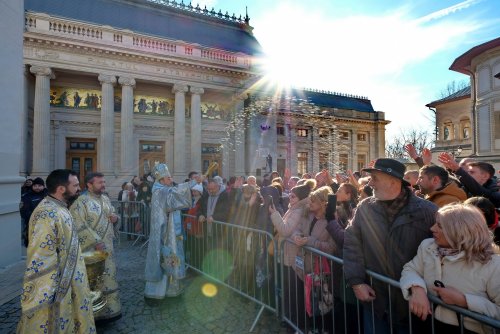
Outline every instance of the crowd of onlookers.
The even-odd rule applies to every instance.
[[[395,332],[406,332],[408,328],[408,307],[403,299],[408,300],[413,319],[412,323],[417,332],[430,331],[429,314],[434,313],[436,329],[455,332],[459,323],[458,314],[443,307],[431,309],[427,293],[435,294],[444,301],[500,320],[500,262],[496,244],[500,243],[497,210],[500,206],[500,183],[491,164],[469,158],[457,162],[451,154],[444,152],[438,155],[439,164],[431,164],[430,151],[425,150],[419,155],[412,145],[406,145],[407,154],[419,165],[420,169],[407,171],[404,165],[394,159],[376,159],[361,171],[333,175],[327,170],[300,176],[284,175],[274,172],[258,177],[251,175],[224,179],[219,176],[206,179],[197,172],[190,172],[187,179],[200,181],[191,189],[193,206],[185,211],[184,229],[187,235],[194,238],[203,238],[209,249],[219,246],[210,238],[219,231],[213,227],[217,221],[269,232],[278,240],[277,244],[250,244],[249,234],[240,233],[234,241],[234,274],[240,282],[244,281],[247,289],[255,288],[257,274],[254,261],[241,261],[265,252],[267,257],[278,256],[283,245],[283,272],[274,274],[283,276],[284,313],[300,329],[306,332],[318,327],[325,333],[334,329],[370,332],[390,332],[390,325]],[[147,176],[141,178],[134,176],[130,182],[123,183],[117,201],[151,203],[153,179]],[[42,179],[38,178],[23,186],[21,214],[24,222],[28,221],[30,213],[45,194]],[[311,277],[318,277],[318,267],[323,279],[332,280],[334,300],[327,301],[323,295],[320,313],[314,312]],[[318,256],[303,256],[302,246],[307,246],[344,259],[344,267],[323,263]],[[393,292],[380,282],[367,280],[366,270],[371,270],[392,279],[401,280],[401,291]],[[465,332],[485,332],[481,325],[472,319],[465,318]],[[357,322],[358,312],[356,299],[361,302],[361,322]],[[322,319],[318,326],[318,313]]]
[[[226,181],[219,177],[210,179],[192,189],[194,206],[187,212],[192,216],[184,222],[187,233],[200,238],[210,236],[214,220],[267,231],[276,236],[278,248],[284,239],[283,276],[283,297],[285,301],[285,315],[304,332],[319,327],[324,332],[333,331],[332,324],[339,329],[358,329],[356,299],[364,303],[373,302],[373,307],[362,307],[360,327],[365,332],[390,332],[389,325],[396,332],[405,332],[408,328],[408,307],[403,298],[409,300],[414,329],[420,332],[430,331],[429,314],[435,313],[434,329],[453,332],[458,330],[459,321],[455,312],[439,307],[431,310],[426,294],[435,294],[444,302],[500,319],[500,281],[496,278],[500,273],[499,255],[494,241],[499,242],[498,216],[496,208],[500,207],[500,185],[491,164],[468,158],[458,162],[447,152],[438,155],[439,165],[426,162],[408,144],[407,151],[420,166],[420,170],[406,171],[404,165],[393,159],[378,159],[361,171],[332,175],[326,170],[313,174],[284,177],[275,172],[262,176],[233,177]],[[311,274],[318,270],[318,266],[322,266],[322,273],[328,273],[333,281],[334,299],[329,306],[324,299],[319,322],[317,312],[311,311]],[[303,256],[301,246],[307,246],[344,259],[345,278],[341,276],[342,269],[322,263],[314,256]],[[388,293],[386,284],[367,280],[367,268],[391,279],[401,280],[402,291]],[[235,261],[234,272],[257,276],[255,271],[242,261]],[[483,332],[481,325],[465,317],[465,331]],[[245,240],[236,240],[236,252],[249,251]],[[280,250],[273,250],[267,250],[276,257]],[[190,177],[197,178],[198,174],[193,172]],[[392,308],[389,322],[389,303]]]

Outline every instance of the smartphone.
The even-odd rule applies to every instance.
[[[328,201],[325,214],[325,218],[329,221],[335,219],[336,206],[337,202],[337,196],[334,194],[329,194],[328,197]]]
[[[435,280],[434,283],[435,286],[438,287],[443,288],[445,287],[444,283],[438,280]]]
[[[275,207],[274,205],[273,198],[271,195],[265,195],[264,198],[264,204],[267,208],[268,207],[270,206]]]

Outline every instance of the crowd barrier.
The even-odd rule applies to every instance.
[[[437,330],[434,314],[430,315],[428,320],[425,324],[411,314],[408,303],[403,299],[399,282],[371,271],[367,270],[368,283],[378,291],[378,301],[385,299],[387,312],[383,315],[389,326],[384,327],[375,315],[375,302],[367,303],[359,303],[352,290],[345,283],[342,259],[309,247],[296,247],[297,254],[303,261],[295,261],[294,268],[285,266],[283,261],[285,244],[295,247],[293,241],[285,239],[281,245],[281,284],[283,288],[282,299],[283,320],[300,333],[363,333],[365,327],[371,328],[373,333],[442,333]],[[484,333],[500,333],[500,321],[456,306],[443,303],[441,299],[431,294],[427,294],[433,311],[438,305],[456,313],[459,324],[458,333],[469,333],[463,322],[470,323],[471,319],[480,323]]]
[[[377,287],[377,291],[384,291],[387,303],[385,318],[390,325],[386,328],[380,328],[375,313],[375,303],[360,303],[355,297],[353,290],[345,284],[343,263],[342,259],[307,246],[298,247],[289,239],[285,240],[279,245],[270,233],[252,228],[216,221],[211,224],[198,222],[197,217],[183,214],[184,238],[184,248],[187,266],[193,270],[258,304],[260,308],[249,331],[254,329],[262,313],[266,309],[274,313],[299,333],[363,333],[365,326],[374,328],[374,333],[440,333],[435,327],[434,314],[432,314],[424,330],[420,321],[411,314],[407,302],[403,300],[399,282],[371,271],[367,271],[368,283]],[[112,201],[116,211],[120,216],[122,222],[120,233],[136,238],[134,244],[141,238],[148,239],[150,228],[150,210],[144,202],[124,202]],[[456,306],[443,303],[438,297],[428,294],[432,310],[438,305],[456,313],[459,324],[459,333],[469,333],[464,325],[472,320],[480,323],[484,333],[500,333],[500,321]],[[300,258],[290,266],[285,265],[284,250],[287,243],[296,251]],[[275,248],[274,256],[269,255],[268,250],[270,243]],[[376,298],[382,298],[383,293]]]
[[[120,217],[121,225],[119,230],[120,234],[125,235],[129,238],[135,239],[134,244],[142,238],[146,241],[148,240],[150,229],[150,216],[151,216],[149,208],[147,204],[143,202],[131,201],[112,201],[112,204],[115,209],[115,211]]]
[[[197,216],[183,215],[183,220],[185,235],[184,249],[187,265],[195,271],[234,291],[244,297],[251,300],[261,306],[250,329],[252,331],[265,308],[278,315],[277,273],[278,267],[275,257],[269,255],[267,250],[270,244],[276,246],[276,242],[270,233],[252,228],[216,221],[210,224],[206,223],[198,223]]]

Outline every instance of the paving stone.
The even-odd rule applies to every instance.
[[[217,295],[211,298],[205,297],[201,292],[202,285],[210,281],[201,276],[190,273],[184,281],[186,289],[184,295],[174,298],[168,298],[162,301],[156,306],[151,306],[145,303],[143,296],[144,286],[144,270],[146,251],[138,245],[132,246],[132,242],[122,240],[120,244],[116,246],[118,280],[120,288],[120,296],[122,303],[122,319],[110,324],[98,327],[98,333],[115,334],[142,333],[150,334],[163,333],[243,333],[248,331],[258,313],[259,307],[253,303],[221,285],[216,284],[218,291]],[[21,313],[19,296],[0,306],[0,333],[14,333]],[[285,329],[280,327],[280,322],[272,312],[264,311],[255,329],[255,333],[286,333]]]

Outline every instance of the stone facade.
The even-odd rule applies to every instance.
[[[287,168],[292,175],[328,168],[333,172],[349,169],[357,170],[373,159],[384,155],[386,121],[383,112],[374,112],[369,99],[326,92],[313,92],[323,98],[341,99],[362,105],[362,109],[337,107],[331,104],[311,104],[315,109],[313,113],[296,108],[292,110],[280,107],[271,112],[263,104],[263,94],[253,85],[262,75],[252,66],[254,54],[216,49],[185,41],[173,40],[166,37],[150,36],[143,33],[28,10],[25,17],[24,62],[30,74],[25,76],[27,106],[24,127],[26,157],[22,162],[21,175],[45,176],[54,168],[79,168],[81,179],[88,170],[100,170],[106,175],[110,194],[117,193],[122,183],[130,180],[133,175],[143,175],[151,169],[153,161],[166,161],[176,182],[183,181],[191,170],[204,171],[214,161],[219,163],[218,173],[224,177],[266,173],[266,157],[271,156],[273,169],[282,172]],[[206,20],[209,24],[228,25],[227,29],[236,29],[224,20],[175,9],[176,14],[192,20]],[[252,32],[246,20],[241,29]],[[174,9],[164,6],[163,11],[170,13]]]
[[[490,41],[477,46],[471,49],[456,59],[451,66],[450,69],[464,74],[469,76],[471,81],[471,95],[469,105],[470,105],[471,133],[472,157],[492,163],[496,168],[500,168],[500,37]]]
[[[471,112],[470,86],[442,99],[429,103],[426,106],[434,110],[436,116],[437,134],[434,148],[432,150],[436,155],[435,159],[437,163],[437,154],[444,151],[453,153],[458,158],[470,156],[472,153],[472,135]]]

